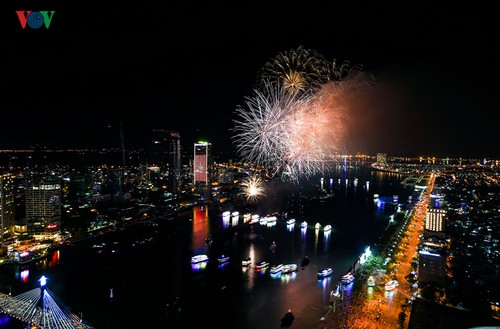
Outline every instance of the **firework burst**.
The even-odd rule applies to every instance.
[[[347,61],[340,65],[335,62],[327,65],[323,57],[312,51],[300,47],[297,51],[284,52],[268,63],[260,73],[260,77],[264,79],[259,88],[254,89],[254,96],[245,98],[245,106],[237,106],[233,139],[239,153],[245,160],[267,169],[272,176],[279,176],[283,179],[297,181],[300,176],[307,176],[328,171],[333,163],[334,155],[339,153],[347,136],[346,128],[349,120],[348,114],[354,90],[361,86],[370,85],[371,76],[363,73],[361,66],[353,66]]]
[[[253,202],[257,201],[265,195],[264,181],[261,177],[257,176],[248,176],[243,179],[241,183],[243,193],[248,201]]]
[[[296,49],[292,49],[280,53],[275,57],[266,62],[258,74],[258,85],[260,86],[269,82],[275,84],[282,86],[287,92],[293,95],[306,92],[320,88],[323,83],[327,82],[332,71],[332,67],[322,55],[311,49],[305,49],[302,45]]]
[[[264,90],[254,89],[255,93],[253,97],[246,97],[245,106],[238,106],[236,110],[236,114],[238,118],[234,120],[235,125],[233,129],[235,133],[233,139],[240,155],[246,160],[267,168],[273,167],[277,170],[283,167],[281,164],[286,158],[288,151],[287,142],[291,135],[292,123],[291,119],[298,109],[307,104],[309,97],[305,96],[299,97],[294,97],[288,94],[282,86],[266,83]]]

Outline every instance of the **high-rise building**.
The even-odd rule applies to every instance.
[[[387,154],[385,153],[377,153],[377,164],[380,166],[386,166],[387,164]]]
[[[25,185],[26,215],[26,222],[28,234],[35,236],[48,236],[52,234],[60,232],[61,214],[61,183],[58,177],[50,175],[33,175],[26,180]]]
[[[436,232],[444,232],[445,230],[445,219],[446,211],[445,209],[435,208],[430,208],[426,210],[425,230]]]
[[[151,139],[149,147],[149,158],[151,163],[156,165],[163,170],[167,171],[168,182],[167,183],[167,189],[177,195],[181,186],[181,141],[179,132],[159,129],[154,129],[151,134]]]
[[[446,278],[446,254],[444,250],[440,249],[433,250],[419,250],[419,258],[418,262],[419,266],[419,270],[418,281],[422,283],[433,283],[441,287],[444,287]]]
[[[13,176],[9,173],[0,174],[0,226],[1,230],[0,243],[0,248],[3,244],[4,240],[4,236],[7,234],[13,234],[14,227],[15,221],[15,212],[14,181]]]
[[[202,195],[206,198],[208,198],[211,183],[210,170],[209,170],[212,163],[211,152],[211,144],[207,142],[201,141],[194,144],[194,150],[193,173],[193,184],[195,187],[196,191]]]

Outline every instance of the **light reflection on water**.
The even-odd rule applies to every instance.
[[[291,213],[298,223],[308,220],[309,227],[297,229],[288,226],[281,218],[271,223],[249,225],[234,216],[209,218],[209,207],[195,207],[189,221],[181,224],[189,227],[189,236],[171,233],[177,228],[170,223],[159,222],[160,228],[165,227],[165,238],[161,234],[153,247],[135,247],[128,253],[119,254],[104,261],[80,265],[78,256],[67,253],[47,258],[44,262],[32,264],[25,268],[17,267],[16,281],[22,285],[17,291],[34,289],[33,283],[48,269],[52,270],[48,277],[58,277],[49,283],[65,302],[76,306],[76,311],[83,309],[89,322],[112,328],[129,325],[141,320],[126,318],[127,312],[149,313],[148,326],[166,323],[163,314],[155,313],[162,308],[165,297],[182,296],[186,317],[193,317],[193,323],[205,325],[219,323],[220,317],[209,318],[211,314],[218,314],[224,309],[224,324],[247,329],[276,327],[286,310],[291,308],[296,316],[293,326],[297,328],[310,328],[326,311],[330,293],[366,245],[377,240],[378,232],[387,225],[388,214],[374,204],[373,193],[380,194],[381,200],[399,193],[399,201],[405,201],[397,183],[402,179],[380,175],[358,175],[358,182],[352,177],[335,180],[330,178],[330,190],[335,192],[335,196],[305,209],[303,217]],[[310,265],[293,273],[272,278],[268,269],[257,271],[254,266],[264,260],[274,263],[300,263],[306,254],[311,259]],[[210,261],[199,265],[200,271],[194,273],[188,258],[195,254],[209,254]],[[333,267],[333,275],[321,281],[316,280],[317,270],[323,267]],[[222,268],[218,268],[217,257],[221,254],[228,254],[232,259]],[[332,232],[314,229],[315,222],[332,225]],[[217,230],[222,231],[219,241],[207,246],[207,238],[216,235]],[[252,258],[252,264],[245,269],[241,265],[241,260],[247,257]],[[114,288],[113,306],[109,304],[109,288]],[[342,288],[344,295],[349,296],[352,284]],[[277,246],[273,251],[268,248],[275,239]],[[166,264],[168,270],[157,272],[161,265]],[[150,274],[152,269],[159,274],[152,279]],[[201,309],[206,317],[195,316]],[[126,243],[120,240],[120,248],[126,248]],[[214,303],[220,296],[222,304]]]

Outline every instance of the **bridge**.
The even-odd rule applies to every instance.
[[[36,288],[16,296],[11,296],[6,294],[0,293],[0,312],[17,319],[27,324],[31,329],[50,329],[54,328],[63,329],[93,329],[93,327],[86,324],[66,307],[63,305],[58,305],[54,300],[54,296],[49,290],[42,286],[41,288]]]

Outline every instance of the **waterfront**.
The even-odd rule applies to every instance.
[[[312,327],[327,311],[330,292],[368,244],[375,245],[388,223],[391,211],[378,206],[372,195],[379,194],[381,200],[391,200],[397,194],[400,203],[404,203],[411,191],[399,184],[404,175],[378,172],[360,168],[337,172],[324,188],[333,194],[332,198],[302,200],[288,216],[296,216],[297,222],[291,230],[283,218],[279,217],[275,225],[235,225],[223,222],[219,210],[212,206],[199,207],[178,216],[145,222],[124,230],[106,234],[60,250],[47,259],[26,265],[4,266],[0,271],[3,293],[11,287],[14,295],[33,289],[42,274],[49,278],[48,286],[72,311],[97,328],[123,328],[165,326],[209,325],[216,324],[222,328],[279,328],[281,317],[291,308],[295,315],[294,326],[302,328]],[[268,272],[261,275],[252,267],[243,272],[240,261],[249,255],[255,260],[266,260],[272,263],[299,263],[306,254],[312,260],[308,266],[291,275],[272,277]],[[191,256],[200,253],[207,253],[211,259],[201,270],[193,269],[189,261]],[[319,281],[316,276],[317,269],[331,266],[335,272],[327,279]],[[227,266],[219,267],[215,258],[222,253],[229,255],[231,259]],[[334,227],[330,235],[314,228],[316,222]],[[310,225],[306,231],[300,229],[300,223],[306,219]],[[215,242],[208,247],[205,239],[211,235]],[[178,297],[181,312],[171,304]],[[268,249],[272,242],[276,242],[276,250]]]

